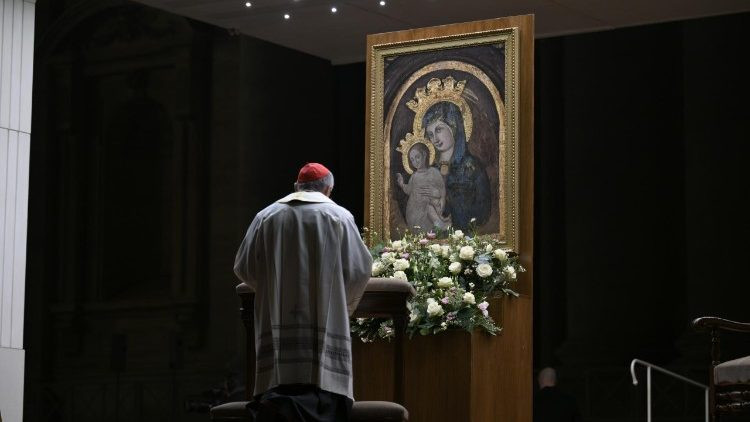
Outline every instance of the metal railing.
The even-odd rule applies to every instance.
[[[630,365],[630,370],[633,381],[633,385],[638,385],[638,381],[636,376],[635,369],[636,364],[640,364],[646,367],[647,385],[647,422],[652,422],[651,396],[651,370],[653,369],[694,386],[704,389],[705,401],[705,421],[709,422],[709,387],[705,385],[650,363],[639,359],[633,359]]]

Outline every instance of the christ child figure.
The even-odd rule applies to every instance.
[[[409,162],[414,170],[407,184],[405,183],[402,174],[397,174],[397,183],[408,197],[406,209],[406,223],[411,228],[418,227],[423,231],[435,228],[444,229],[450,226],[450,217],[442,217],[446,195],[445,184],[442,176],[437,168],[428,165],[429,157],[429,151],[426,145],[422,143],[416,143],[408,151]]]

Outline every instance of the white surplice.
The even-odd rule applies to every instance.
[[[254,394],[261,394],[269,389],[281,384],[313,384],[324,390],[353,398],[351,355],[351,340],[348,317],[360,300],[371,272],[372,258],[361,238],[351,213],[320,192],[295,192],[265,208],[255,216],[237,253],[234,269],[237,276],[256,291],[255,302],[256,377]]]

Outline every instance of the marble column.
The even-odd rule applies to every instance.
[[[27,223],[32,91],[34,43],[35,0],[0,0],[0,415],[5,422],[22,422],[25,353],[23,347]]]

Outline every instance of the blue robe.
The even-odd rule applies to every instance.
[[[461,156],[451,161],[448,174],[445,179],[446,187],[446,203],[443,215],[451,215],[452,225],[454,229],[466,230],[470,228],[471,219],[476,218],[475,226],[480,226],[488,221],[491,210],[491,195],[488,177],[483,165],[466,150]]]

